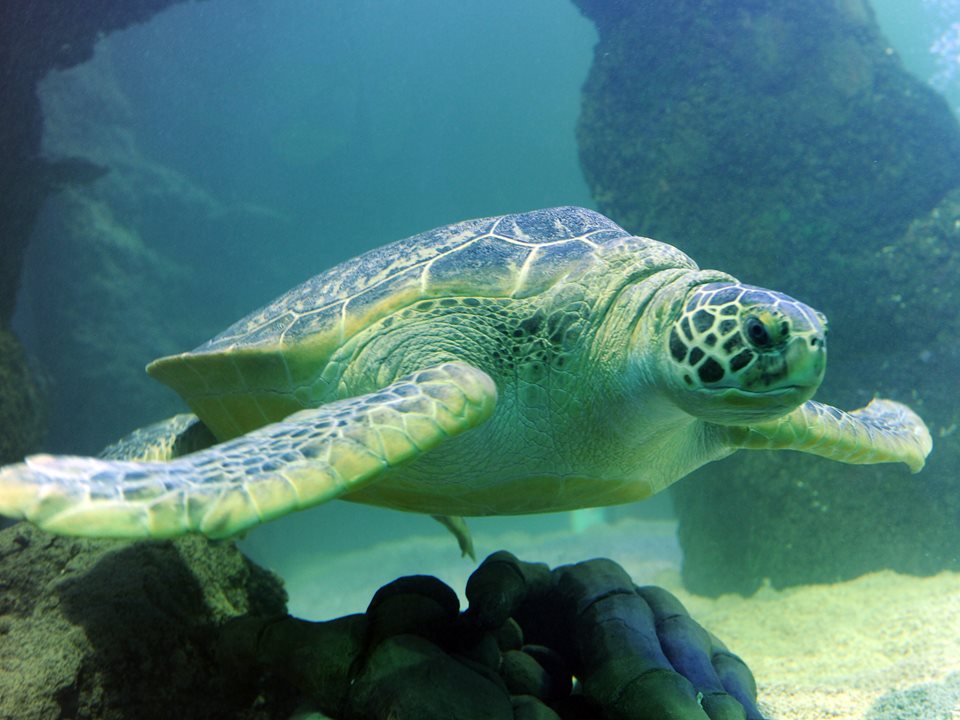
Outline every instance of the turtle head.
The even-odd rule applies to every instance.
[[[671,396],[683,410],[706,421],[724,424],[746,424],[781,417],[812,397],[823,379],[826,360],[826,320],[823,315],[791,297],[772,291],[735,282],[714,282],[695,286],[687,292],[681,311],[663,335],[666,376]]]

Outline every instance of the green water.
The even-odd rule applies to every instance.
[[[132,428],[178,411],[179,401],[140,371],[154,357],[195,347],[244,314],[335,263],[390,241],[458,220],[557,205],[596,205],[579,165],[577,127],[582,87],[590,70],[598,31],[571,3],[560,0],[362,0],[351,2],[209,0],[170,8],[145,24],[106,36],[89,62],[46,78],[40,92],[46,119],[44,147],[48,156],[79,156],[112,168],[107,178],[49,201],[28,258],[15,326],[52,387],[49,451],[90,454]],[[456,558],[453,540],[430,518],[335,502],[251,531],[241,545],[254,559],[290,578],[292,611],[307,615],[358,610],[370,587],[396,572],[435,571],[460,585],[472,566]],[[504,543],[533,549],[553,563],[577,560],[578,550],[648,556],[653,571],[681,569],[670,498],[664,493],[643,506],[575,516],[560,514],[472,521],[482,554]],[[929,49],[960,17],[957,3],[914,0],[875,0],[873,6],[891,47],[911,73],[925,80],[940,74],[940,89],[953,107],[960,106],[960,82]],[[314,569],[320,578],[344,578],[344,602],[315,597]],[[658,524],[618,540],[606,524],[654,517]],[[384,556],[384,577],[341,560],[374,557]],[[672,153],[696,153],[697,137]],[[598,541],[580,546],[581,530]],[[858,313],[855,297],[842,312]]]

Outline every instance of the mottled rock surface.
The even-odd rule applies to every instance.
[[[945,100],[907,72],[880,32],[867,2],[839,0],[681,0],[669,3],[624,3],[611,0],[576,0],[582,11],[596,23],[600,37],[584,92],[578,131],[581,161],[599,210],[623,225],[685,248],[704,266],[722,268],[740,276],[782,274],[785,252],[799,253],[790,263],[800,273],[818,270],[839,237],[869,250],[897,237],[918,214],[929,211],[947,191],[960,184],[960,132]]]
[[[0,718],[22,720],[93,718],[97,720],[247,718],[285,717],[290,710],[286,700],[258,684],[237,685],[229,675],[224,675],[214,652],[220,626],[230,618],[244,613],[283,614],[286,596],[278,579],[246,560],[232,544],[216,544],[194,537],[176,541],[125,542],[56,538],[22,522],[0,533]]]
[[[44,401],[42,389],[35,381],[28,366],[25,354],[16,338],[10,333],[0,327],[0,429],[0,465],[18,461],[27,453],[38,448],[43,436]]]

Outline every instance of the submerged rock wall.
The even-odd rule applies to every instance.
[[[860,0],[735,0],[682,0],[672,3],[622,3],[611,0],[577,0],[582,10],[597,23],[600,38],[584,93],[578,135],[582,166],[600,210],[628,227],[687,248],[701,264],[743,275],[772,276],[814,274],[840,238],[859,248],[876,247],[898,236],[915,216],[932,208],[960,179],[960,134],[944,99],[907,73],[880,33],[867,6]],[[820,287],[812,277],[795,291]]]
[[[14,336],[0,327],[0,429],[0,465],[20,460],[25,453],[38,447],[43,436],[44,420],[44,409],[43,396],[40,386],[34,379],[28,366],[25,354]]]
[[[4,260],[0,268],[0,326],[8,325],[13,312],[23,257],[36,216],[44,200],[57,185],[50,183],[51,167],[41,156],[43,120],[36,92],[37,85],[50,70],[75,66],[91,58],[95,44],[101,35],[148,19],[160,10],[183,0],[97,0],[76,5],[52,0],[40,0],[33,2],[9,2],[0,6],[0,157],[5,158],[0,170],[0,235]],[[64,167],[53,168],[55,174]]]
[[[46,202],[38,217],[26,257],[20,300],[25,338],[51,379],[49,434],[43,448],[51,452],[92,454],[132,429],[183,410],[177,395],[146,376],[144,366],[156,357],[189,349],[247,312],[257,299],[232,291],[238,278],[250,278],[250,292],[275,286],[290,260],[284,252],[267,252],[264,239],[283,237],[290,229],[287,217],[256,205],[215,197],[194,179],[153,158],[138,133],[137,110],[124,91],[111,43],[103,43],[84,66],[49,73],[39,87],[44,116],[43,151],[51,158],[83,158],[85,164],[71,162],[74,174],[84,170],[88,183],[70,183]],[[216,258],[216,273],[209,273],[211,259]]]
[[[6,440],[0,446],[0,463],[9,462],[37,449],[42,433],[43,413],[38,384],[30,372],[16,338],[8,332],[21,279],[24,257],[37,217],[47,197],[65,186],[92,180],[103,171],[78,158],[63,158],[53,163],[41,157],[43,119],[36,87],[51,69],[71,67],[89,59],[100,35],[148,19],[160,10],[183,0],[97,0],[76,4],[47,0],[32,1],[0,3],[0,159],[0,255],[0,331],[3,337],[3,361],[0,370],[0,396],[3,400],[0,422]]]
[[[24,522],[0,532],[0,666],[0,717],[21,720],[46,720],[50,718],[98,718],[102,720],[230,717],[251,720],[290,716],[289,693],[272,693],[267,685],[247,677],[243,686],[223,673],[215,651],[220,627],[233,617],[250,613],[276,616],[284,614],[286,597],[279,580],[243,557],[232,543],[212,543],[198,536],[174,541],[127,542],[53,537]]]
[[[156,356],[180,351],[197,343],[192,329],[170,319],[188,317],[202,323],[207,309],[190,304],[190,288],[198,284],[187,246],[202,247],[211,218],[221,209],[212,198],[186,178],[142,154],[130,128],[134,112],[115,79],[109,54],[98,50],[96,59],[77,69],[51,72],[39,86],[45,119],[44,151],[53,157],[83,157],[110,172],[90,184],[67,187],[48,199],[35,224],[23,272],[22,310],[29,319],[30,344],[51,379],[49,434],[44,448],[49,451],[93,454],[131,429],[182,410],[176,395],[146,377],[143,367]]]
[[[749,282],[789,292],[826,313],[830,320],[830,364],[820,399],[849,408],[863,406],[875,393],[910,403],[929,422],[936,444],[926,471],[915,479],[897,467],[853,468],[806,457],[744,453],[704,469],[674,487],[688,587],[700,593],[753,592],[766,577],[776,586],[838,580],[883,567],[921,574],[958,566],[960,492],[953,482],[960,464],[955,387],[960,368],[955,286],[959,283],[956,197],[943,197],[960,183],[960,129],[942,97],[908,73],[884,39],[865,0],[684,0],[668,3],[624,3],[611,0],[575,0],[600,31],[593,66],[585,86],[578,135],[582,165],[599,209],[632,231],[678,245],[705,267],[721,268]]]

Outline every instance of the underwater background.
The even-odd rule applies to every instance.
[[[239,318],[323,269],[382,244],[462,219],[568,204],[596,208],[632,232],[675,244],[700,263],[807,300],[831,318],[831,356],[820,400],[857,408],[877,393],[910,403],[932,427],[935,450],[923,475],[909,476],[902,468],[837,466],[814,458],[753,453],[708,466],[645,504],[578,513],[471,520],[480,557],[500,547],[552,565],[604,554],[624,564],[637,582],[659,582],[682,593],[693,614],[748,659],[764,691],[781,700],[777,717],[960,718],[960,481],[960,127],[960,3],[955,0],[742,0],[663,3],[566,0],[356,0],[206,0],[146,9],[142,17],[106,22],[88,58],[66,45],[37,78],[43,168],[31,167],[41,191],[21,263],[6,255],[7,305],[0,317],[22,345],[0,333],[2,355],[19,360],[0,369],[0,382],[12,388],[0,414],[6,463],[29,451],[93,454],[131,429],[182,411],[180,399],[142,373],[147,361],[191,349]],[[361,610],[376,587],[402,573],[435,573],[460,590],[471,570],[445,531],[426,517],[332,502],[253,530],[239,544],[249,557],[285,578],[291,613],[313,620]],[[910,609],[911,626],[899,616],[872,618],[864,605],[881,596]],[[809,685],[779,678],[785,655],[804,659]],[[877,624],[900,628],[905,645],[863,639]],[[0,207],[8,218],[23,218],[28,202]],[[750,635],[745,618],[760,619],[765,631]],[[909,674],[897,654],[913,656]],[[896,683],[880,671],[896,667]]]
[[[466,218],[566,204],[590,206],[590,195],[578,166],[574,127],[596,32],[572,5],[545,2],[449,3],[437,2],[251,3],[240,9],[225,1],[174,6],[147,23],[111,35],[98,43],[90,63],[46,78],[40,88],[45,120],[44,152],[51,156],[80,156],[112,169],[101,181],[53,198],[44,210],[28,257],[15,327],[51,375],[48,450],[92,454],[131,428],[180,411],[182,401],[141,372],[150,359],[194,347],[242,316],[325,268],[386,242]],[[347,506],[291,521],[305,536],[302,552],[353,546],[423,528],[423,519]],[[289,525],[276,530],[281,555],[290,556]],[[349,531],[360,515],[369,531],[362,538]],[[316,525],[330,528],[321,541]]]

